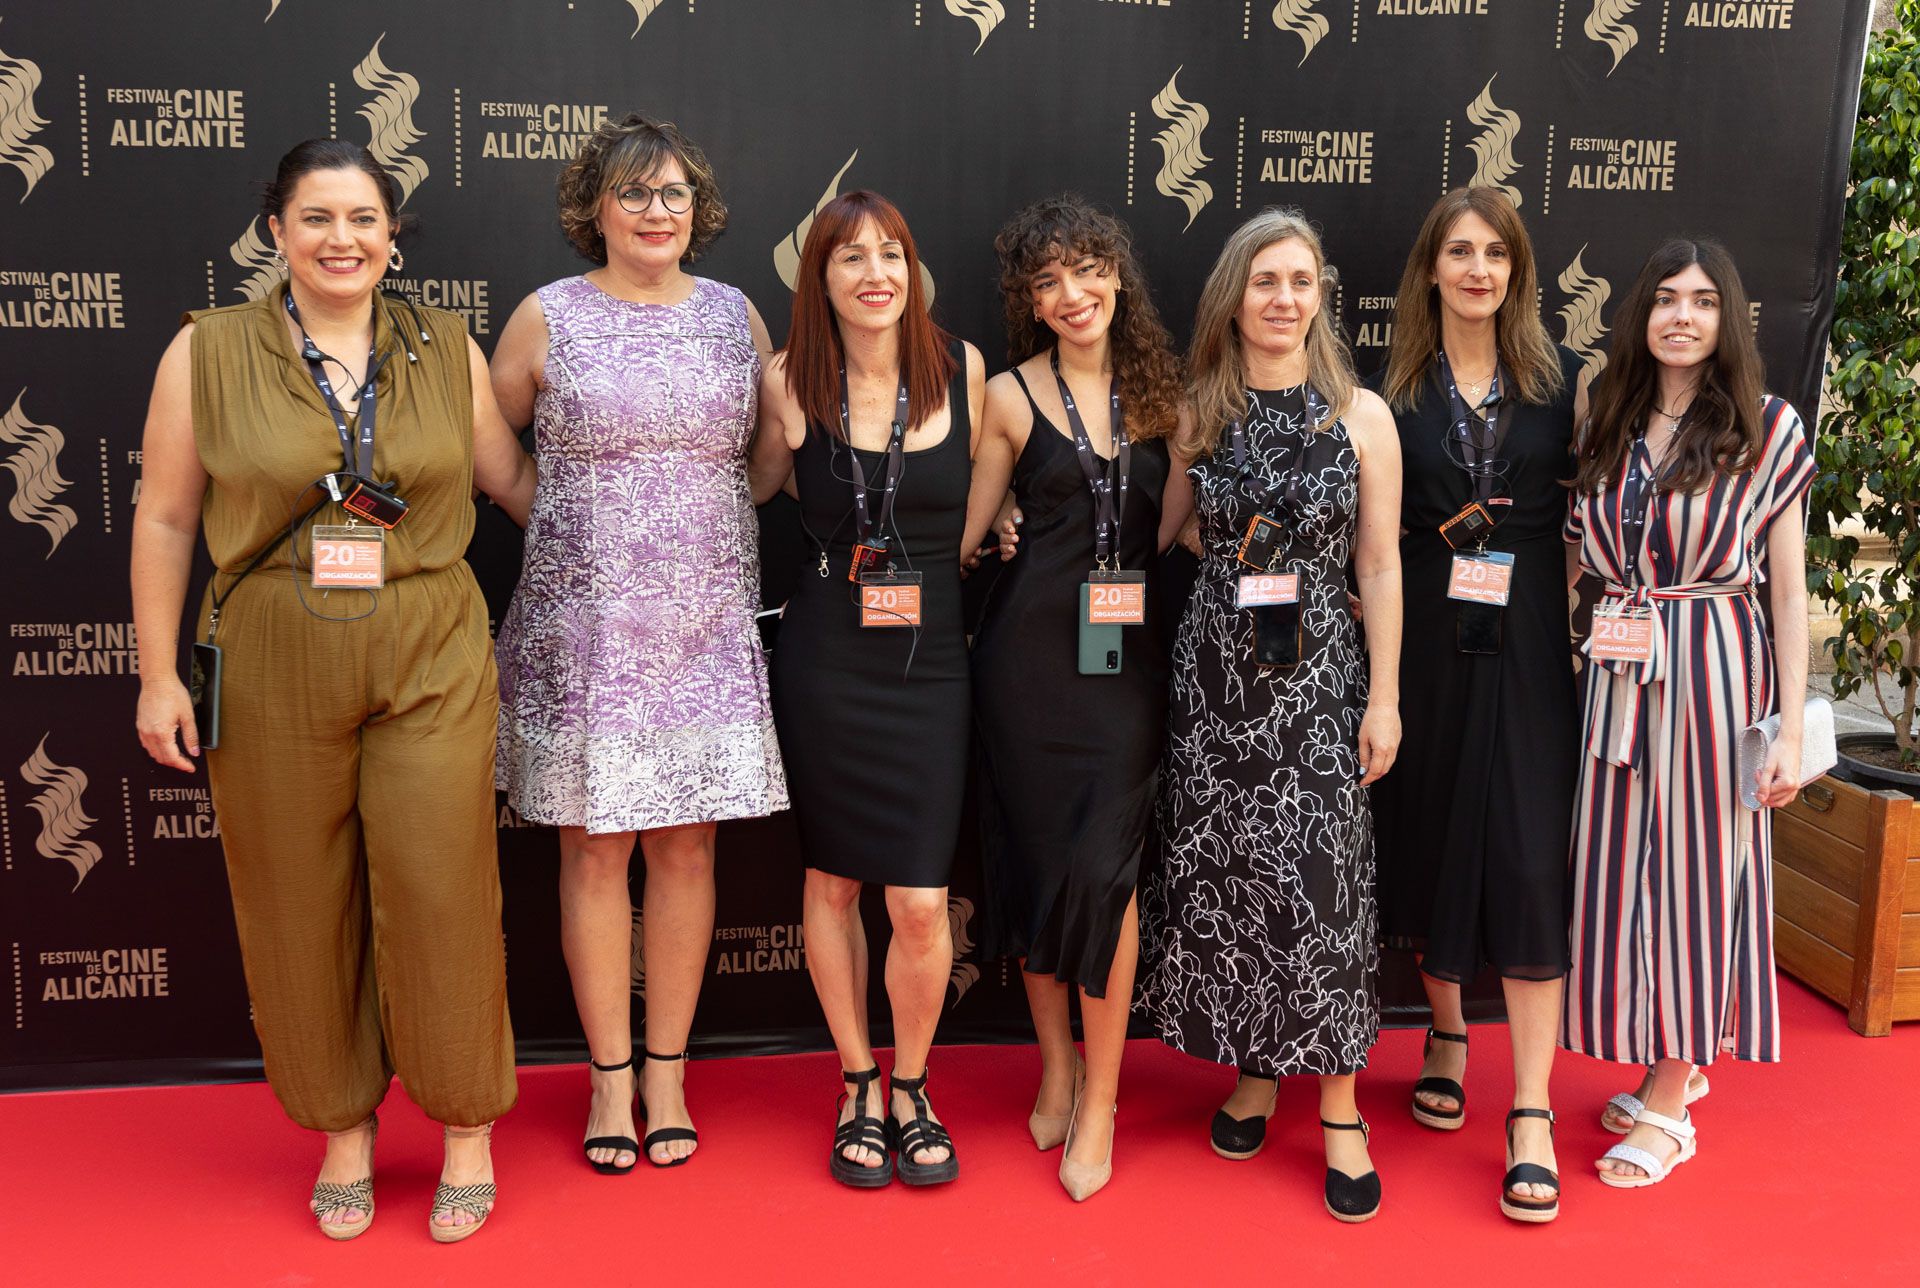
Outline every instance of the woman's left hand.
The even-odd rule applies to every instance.
[[[1360,785],[1366,786],[1381,778],[1394,765],[1401,736],[1401,720],[1396,706],[1370,703],[1366,709],[1359,733],[1359,756],[1365,771]]]
[[[1797,737],[1790,738],[1783,733],[1773,741],[1765,763],[1758,774],[1757,797],[1761,805],[1770,808],[1783,808],[1791,803],[1800,789],[1799,774],[1802,756],[1800,741]]]

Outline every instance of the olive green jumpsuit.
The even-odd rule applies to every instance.
[[[492,787],[498,690],[483,599],[463,556],[472,527],[472,390],[465,328],[452,313],[420,310],[430,342],[410,332],[418,363],[410,362],[397,329],[413,319],[384,299],[376,307],[375,349],[391,353],[377,380],[375,473],[410,503],[409,515],[386,538],[387,585],[377,592],[316,590],[289,565],[288,522],[325,494],[308,485],[343,466],[339,435],[287,328],[283,285],[256,302],[192,313],[192,411],[198,455],[210,480],[201,520],[216,572],[197,617],[196,638],[205,640],[214,592],[225,594],[214,640],[224,651],[219,747],[207,753],[247,980],[268,1080],[290,1117],[306,1128],[340,1131],[362,1121],[380,1103],[396,1070],[409,1096],[435,1121],[466,1125],[490,1122],[512,1106],[516,1092],[504,970]],[[344,523],[348,516],[331,504],[298,531],[299,568],[308,567],[311,523]],[[280,546],[236,587],[235,577],[263,547]]]

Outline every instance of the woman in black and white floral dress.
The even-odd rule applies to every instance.
[[[1174,651],[1169,742],[1157,812],[1158,862],[1142,903],[1143,951],[1151,960],[1140,995],[1163,1040],[1181,1051],[1240,1067],[1241,1079],[1213,1125],[1214,1148],[1224,1156],[1245,1159],[1260,1149],[1279,1075],[1319,1075],[1329,1211],[1342,1220],[1365,1220],[1378,1210],[1379,1192],[1352,1092],[1378,1030],[1372,820],[1365,788],[1392,764],[1399,737],[1398,439],[1384,402],[1355,384],[1344,347],[1320,308],[1334,281],[1312,229],[1293,213],[1269,209],[1230,237],[1202,295],[1190,362],[1193,421],[1173,449],[1193,484],[1202,561]],[[1288,667],[1255,662],[1255,613],[1241,607],[1242,541],[1256,515],[1277,521],[1280,536],[1270,572],[1297,578],[1299,661]],[[1350,565],[1365,603],[1366,649],[1346,596]]]

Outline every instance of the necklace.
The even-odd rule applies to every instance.
[[[1498,369],[1497,364],[1493,371],[1489,372],[1477,381],[1462,378],[1459,373],[1458,366],[1449,359],[1450,365],[1454,368],[1455,378],[1459,387],[1477,400],[1487,389]]]
[[[1681,424],[1690,409],[1690,403],[1677,412],[1671,412],[1655,403],[1655,411],[1668,421],[1667,430],[1669,434],[1677,434]]]

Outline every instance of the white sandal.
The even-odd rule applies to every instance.
[[[1636,1117],[1635,1122],[1655,1126],[1679,1144],[1678,1153],[1665,1165],[1653,1154],[1645,1149],[1622,1142],[1611,1147],[1602,1158],[1629,1163],[1642,1169],[1645,1174],[1640,1176],[1624,1176],[1614,1172],[1602,1171],[1598,1176],[1604,1184],[1617,1188],[1638,1188],[1660,1183],[1671,1171],[1692,1158],[1697,1152],[1696,1134],[1689,1115],[1683,1120],[1675,1120],[1642,1107]]]
[[[1607,1110],[1617,1109],[1630,1120],[1636,1118],[1645,1108],[1644,1103],[1633,1093],[1621,1093],[1611,1097],[1600,1113],[1600,1122],[1604,1129],[1617,1135],[1624,1135],[1631,1130],[1631,1120],[1627,1127],[1615,1126]],[[1683,1103],[1686,1107],[1707,1096],[1710,1090],[1710,1084],[1704,1071],[1696,1069],[1690,1077]]]

